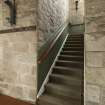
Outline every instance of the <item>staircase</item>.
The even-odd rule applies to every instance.
[[[39,104],[37,105],[83,105],[83,95],[82,97],[83,91],[83,80],[84,62],[84,38],[83,34],[75,34],[73,35],[69,35],[66,40],[65,44],[63,46],[62,50],[59,55],[57,60],[56,60],[55,64],[53,68],[53,71],[49,78],[49,81],[45,87],[45,90],[43,94],[39,98],[37,103]]]

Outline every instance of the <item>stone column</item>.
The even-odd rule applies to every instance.
[[[85,13],[86,17],[85,18],[86,25],[85,29],[85,44],[86,58],[85,75],[85,83],[86,81],[85,88],[85,105],[105,105],[105,0],[85,0],[85,9],[86,7]]]

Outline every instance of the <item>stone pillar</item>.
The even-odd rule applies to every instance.
[[[85,0],[85,4],[86,12],[85,10],[86,15],[85,19],[86,23],[85,28],[85,44],[86,58],[85,75],[85,105],[105,105],[105,0]]]
[[[36,74],[37,69],[37,65],[36,60],[37,52],[36,48],[37,44],[37,39],[36,35],[37,33],[35,29],[36,23],[36,0],[16,0],[17,16],[16,24],[15,26],[11,26],[6,19],[8,16],[9,18],[9,9],[7,5],[2,1],[4,0],[0,0],[0,94],[4,94],[21,100],[32,102],[32,103],[35,102],[36,97],[37,81],[37,72]]]
[[[77,0],[79,1],[78,5],[78,9],[76,12],[76,9],[75,0],[70,0],[70,22],[72,25],[79,24],[83,24],[84,22],[84,0]]]

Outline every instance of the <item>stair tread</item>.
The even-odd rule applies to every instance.
[[[66,41],[64,45],[83,45],[83,43],[73,43],[70,41]],[[79,42],[80,42],[80,41],[79,40]]]
[[[76,87],[77,86],[71,87],[70,87],[67,85],[58,84],[54,83],[49,83],[46,85],[47,88],[51,88],[56,90],[57,92],[57,90],[60,91],[58,90],[63,91],[68,93],[72,92],[76,92],[77,95],[78,93],[81,97],[81,90]],[[69,93],[69,95],[70,95],[70,94]]]
[[[79,79],[73,76],[67,76],[60,74],[54,74],[54,73],[49,76],[51,77],[56,77],[54,78],[58,77],[56,78],[61,78],[69,81],[70,80],[78,81],[78,83],[81,83],[81,79]]]
[[[58,56],[67,57],[72,57],[72,58],[74,57],[77,58],[75,57],[84,58],[84,56],[80,56],[76,55],[75,56],[73,55],[65,55],[61,54]]]
[[[77,79],[79,77],[80,78],[81,77],[82,79],[83,68],[67,67],[59,66],[58,66],[54,66],[53,69],[53,73],[59,74],[57,73],[65,75],[74,76],[75,77],[76,75]]]
[[[72,54],[76,53],[79,54],[79,53],[83,54],[85,52],[81,51],[71,50],[73,51],[69,50],[71,51],[62,50],[61,53],[74,53]]]
[[[81,36],[70,36],[67,38],[74,38],[75,40],[75,38],[79,39],[83,39],[85,37]]]
[[[81,47],[82,48],[76,47],[70,47],[68,48],[62,48],[63,51],[69,51],[73,50],[78,51],[83,51],[85,49]]]
[[[82,47],[64,47],[62,48],[63,52],[65,50],[70,50],[81,51],[82,49],[82,52],[84,48]]]
[[[70,40],[65,42],[79,42],[83,43],[83,39],[82,41],[80,40]]]
[[[83,37],[85,36],[77,35],[71,35],[69,36],[67,37]]]
[[[83,33],[80,33],[76,34],[78,33],[73,34],[73,33],[68,36],[83,36]]]
[[[68,46],[68,48],[73,47],[85,47],[82,45],[64,45],[63,48],[67,48]]]
[[[67,39],[84,39],[84,37],[80,36],[74,36],[76,37],[72,36],[68,36]]]
[[[80,79],[81,78],[82,80],[82,69],[78,69],[65,67],[64,67],[57,66],[53,67],[53,72],[51,73],[56,74],[58,74],[67,76],[71,76],[72,78],[72,76]]]
[[[67,41],[71,40],[70,41],[72,40],[73,42],[74,40],[77,41],[83,41],[85,39],[81,38],[74,38],[70,37],[72,38],[67,38],[66,42]]]
[[[78,68],[83,68],[84,64],[83,61],[70,60],[60,60],[58,59],[55,63],[56,66],[71,67]]]
[[[71,46],[69,47],[62,47],[65,48],[85,48],[82,46]]]
[[[57,98],[54,96],[48,94],[44,94],[38,99],[42,101],[43,101],[42,104],[44,105],[44,102],[47,103],[47,105],[78,105],[76,104],[81,105],[81,101],[76,101],[78,100],[74,101],[76,100],[65,100],[57,97]]]
[[[75,71],[73,70],[77,71],[76,70],[80,71],[82,69],[78,68],[67,67],[57,66],[52,67],[55,68],[68,70],[70,70]]]
[[[69,40],[71,41],[66,41],[65,44],[70,43],[68,44],[73,43],[73,44],[76,43],[81,44],[79,43],[83,44],[83,41],[77,41],[73,40],[75,41]]]
[[[85,47],[83,45],[79,45],[73,44],[67,44],[62,47]]]
[[[65,44],[75,44],[73,43],[79,44],[83,44],[83,42],[79,41],[66,41]]]
[[[79,55],[83,56],[83,52],[67,52],[63,51],[59,54],[64,55],[71,55],[69,56]]]
[[[83,64],[83,62],[77,61],[70,61],[62,60],[58,60],[55,62],[59,62],[70,63],[78,63]]]
[[[78,56],[74,55],[65,55],[61,54],[58,56],[58,60],[73,61],[79,61],[83,62],[84,61],[84,57],[82,56],[80,56],[76,55]]]
[[[74,49],[77,50],[75,49],[82,50],[84,49],[84,47],[76,47],[78,46],[74,47],[70,46],[71,47],[64,47],[61,49],[70,49],[70,50]]]
[[[66,42],[67,41],[71,40],[70,41],[72,40],[73,42],[74,40],[77,41],[83,41],[85,39],[81,38],[74,38],[70,37],[72,38],[67,38]]]
[[[75,99],[80,100],[82,95],[81,87],[71,86],[73,87],[68,87],[68,85],[57,84],[53,83],[50,83],[46,85],[46,88],[45,93],[49,94],[53,94],[51,95],[59,97],[66,99]]]
[[[72,43],[70,44],[64,44],[67,45],[84,45],[82,43],[78,44],[76,43]]]
[[[83,54],[83,51],[77,51],[73,50],[71,51],[60,51],[63,52],[82,52]]]

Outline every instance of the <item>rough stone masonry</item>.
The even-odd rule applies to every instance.
[[[36,32],[37,31],[33,30],[18,32],[11,32],[3,33],[5,34],[0,33],[0,93],[22,100],[33,102],[35,102],[36,96],[36,90],[37,84],[36,80],[37,74],[36,76],[37,66],[36,60],[37,52],[36,54],[37,39]],[[0,31],[10,29],[33,26],[37,25],[36,24],[36,0],[27,0],[16,0],[17,13],[17,17],[16,26],[11,26],[7,19],[10,15],[9,14],[10,11],[8,7],[3,1],[4,0],[0,0]]]
[[[38,19],[37,17],[38,21],[37,19],[38,23],[38,48],[42,47],[54,33],[55,32],[57,31],[55,30],[58,30],[60,26],[65,24],[66,22],[69,23],[69,0],[38,0]]]
[[[85,0],[85,9],[86,7],[85,14],[86,14],[85,19],[86,24],[85,31],[85,42],[86,58],[85,75],[85,84],[86,82],[85,91],[85,104],[88,105],[105,105],[105,0]]]

